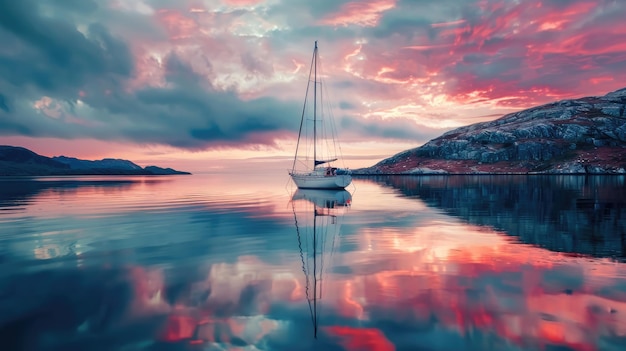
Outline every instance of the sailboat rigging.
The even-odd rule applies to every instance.
[[[325,113],[323,107],[326,102],[323,97],[324,87],[321,79],[322,75],[318,74],[319,64],[319,57],[317,41],[315,43],[303,107],[297,145],[292,168],[289,174],[299,189],[342,189],[348,186],[352,180],[349,169],[334,167],[331,163],[338,160],[338,145],[335,128],[330,109]],[[308,107],[309,93],[312,82],[313,84],[312,111]],[[312,122],[312,129],[309,129],[308,122]],[[308,155],[312,150],[312,160]],[[318,112],[318,103],[320,107]]]

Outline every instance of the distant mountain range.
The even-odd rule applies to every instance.
[[[100,160],[92,161],[63,156],[49,158],[22,147],[0,145],[0,176],[45,176],[68,175],[166,175],[191,174],[187,172],[178,171],[171,168],[163,168],[155,166],[148,166],[143,168],[128,160],[107,158]]]
[[[561,101],[532,108],[506,115],[494,121],[478,123],[450,131],[420,147],[404,151],[382,161],[371,167],[354,170],[355,174],[565,174],[626,174],[626,87],[599,97],[589,97]]]

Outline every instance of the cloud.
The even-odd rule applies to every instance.
[[[623,46],[624,38],[623,21],[619,20],[626,12],[626,5],[613,1],[581,1],[532,2],[487,1],[446,7],[447,2],[399,2],[393,10],[385,12],[375,28],[367,28],[362,36],[368,39],[359,51],[367,58],[357,66],[351,66],[358,76],[385,82],[379,72],[394,72],[393,80],[404,85],[406,97],[413,92],[417,102],[425,89],[446,95],[450,100],[462,103],[477,96],[496,101],[503,106],[524,107],[561,98],[592,94],[602,94],[613,89],[608,86],[618,87],[626,65],[626,51]],[[611,66],[597,65],[593,62],[604,56],[610,56]],[[614,78],[609,79],[597,80],[597,76]],[[590,82],[594,82],[593,88],[588,87]],[[394,83],[387,79],[387,86]]]
[[[397,118],[385,119],[374,116],[366,119],[351,117],[345,117],[341,119],[340,124],[345,136],[347,136],[347,140],[358,139],[380,138],[394,140],[406,140],[415,141],[416,143],[425,142],[441,134],[443,130],[416,125],[413,120],[406,118]]]
[[[289,117],[298,115],[298,107],[294,104],[282,103],[270,98],[261,98],[245,101],[240,100],[234,92],[216,90],[204,84],[205,80],[175,55],[170,55],[165,60],[165,87],[145,87],[126,94],[117,90],[103,96],[93,96],[89,93],[82,99],[85,103],[78,105],[65,104],[64,108],[75,113],[63,111],[57,117],[52,116],[49,107],[29,116],[36,123],[31,123],[32,135],[52,136],[59,132],[60,124],[67,125],[74,120],[84,122],[72,124],[71,129],[64,132],[68,136],[83,136],[88,135],[100,139],[129,139],[141,143],[162,143],[185,148],[197,148],[233,144],[273,144],[273,138],[278,136],[283,130],[296,130],[297,120]],[[24,120],[15,118],[13,122],[18,125]]]
[[[354,24],[364,26],[376,26],[383,12],[392,8],[395,6],[395,0],[374,0],[376,1],[356,2],[347,2],[342,5],[338,12],[329,15],[325,18],[321,20],[321,23],[327,25],[347,25]]]
[[[239,99],[235,91],[221,91],[213,88],[203,75],[194,71],[190,64],[174,53],[164,57],[162,67],[165,86],[145,86],[129,91],[125,85],[136,76],[135,66],[129,45],[111,34],[104,26],[98,23],[91,24],[83,35],[74,25],[54,18],[50,19],[40,14],[41,7],[23,2],[3,3],[1,36],[16,49],[1,57],[2,113],[1,131],[5,134],[15,133],[32,136],[47,136],[67,138],[90,137],[101,139],[129,139],[139,143],[163,143],[180,147],[197,148],[221,144],[273,144],[273,138],[285,130],[295,130],[298,121],[292,121],[286,116],[298,116],[295,104],[270,98],[261,98],[245,101]],[[253,70],[263,70],[258,61],[248,57],[246,64]],[[36,10],[30,12],[29,4]],[[25,97],[31,97],[32,104]]]
[[[562,98],[584,95],[588,89],[584,87],[597,76],[611,75],[617,80],[626,67],[626,52],[618,43],[624,38],[621,21],[613,14],[626,12],[626,7],[610,1],[593,2],[587,1],[560,1],[541,4],[526,2],[517,4],[502,2],[488,2],[486,8],[474,18],[469,18],[466,24],[449,32],[442,31],[442,39],[452,44],[451,50],[465,59],[469,55],[482,55],[483,61],[456,60],[443,67],[442,73],[449,78],[451,89],[447,92],[460,99],[466,99],[470,93],[489,99],[511,98],[501,104],[513,103],[519,106],[525,106]],[[612,67],[596,65],[592,62],[604,54],[612,56],[615,63]],[[591,45],[592,41],[600,45]]]
[[[359,137],[393,140],[421,140],[437,130],[453,127],[467,120],[474,109],[487,116],[505,108],[517,109],[562,98],[602,94],[622,87],[626,78],[625,3],[609,0],[584,0],[529,2],[499,0],[458,2],[453,0],[397,1],[254,1],[246,0],[220,1],[122,0],[106,4],[94,1],[17,1],[0,0],[0,40],[5,44],[0,52],[0,131],[1,135],[64,138],[90,138],[160,144],[192,149],[232,147],[274,147],[279,139],[295,137],[313,40],[319,40],[326,74],[335,100],[347,118],[344,123],[352,141]],[[433,125],[432,115],[446,116],[438,126]],[[419,133],[423,124],[434,129]]]
[[[118,39],[113,37],[105,27],[96,23],[85,28],[85,33],[80,32],[75,26],[59,19],[46,17],[38,14],[42,7],[31,1],[14,2],[6,1],[0,5],[3,10],[0,13],[0,39],[12,48],[1,53],[0,89],[7,91],[17,90],[18,96],[26,93],[31,96],[41,92],[56,98],[69,99],[76,95],[80,87],[94,79],[106,77],[110,80],[130,77],[133,70],[132,56],[126,44]]]

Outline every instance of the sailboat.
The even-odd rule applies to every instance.
[[[323,98],[325,87],[322,83],[321,67],[319,60],[317,41],[316,40],[313,54],[302,113],[296,150],[292,168],[289,174],[299,189],[343,189],[351,183],[352,178],[348,169],[333,166],[331,162],[338,161],[339,145],[336,139],[336,129],[334,125],[331,110],[323,105],[330,103]]]
[[[298,241],[302,263],[302,269],[305,276],[305,291],[313,327],[313,337],[317,338],[319,319],[323,289],[323,274],[328,268],[328,255],[332,255],[339,233],[342,218],[351,203],[351,194],[344,189],[338,190],[298,189],[292,196],[292,205]]]

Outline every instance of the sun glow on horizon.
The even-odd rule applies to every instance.
[[[293,134],[308,77],[311,45],[319,40],[326,88],[331,90],[336,115],[346,126],[338,133],[346,156],[392,155],[404,148],[414,148],[453,128],[494,119],[506,113],[567,98],[602,95],[621,88],[626,79],[625,2],[574,0],[565,2],[469,1],[452,13],[439,5],[409,4],[392,0],[378,0],[367,3],[351,1],[320,6],[314,11],[299,11],[283,0],[176,1],[165,0],[158,2],[117,0],[99,9],[88,6],[69,9],[55,2],[38,4],[26,19],[17,18],[15,23],[33,23],[43,32],[58,33],[42,42],[20,36],[20,28],[6,27],[12,41],[0,58],[5,58],[10,75],[0,78],[0,86],[13,87],[0,94],[0,132],[6,140],[44,153],[77,153],[76,157],[120,157],[150,162],[238,159],[269,156],[288,157],[295,147],[287,139]],[[11,65],[37,68],[45,79],[36,79]],[[26,15],[7,2],[4,9],[18,17]],[[58,52],[59,63],[51,59],[48,52]],[[372,150],[361,149],[371,140]]]

